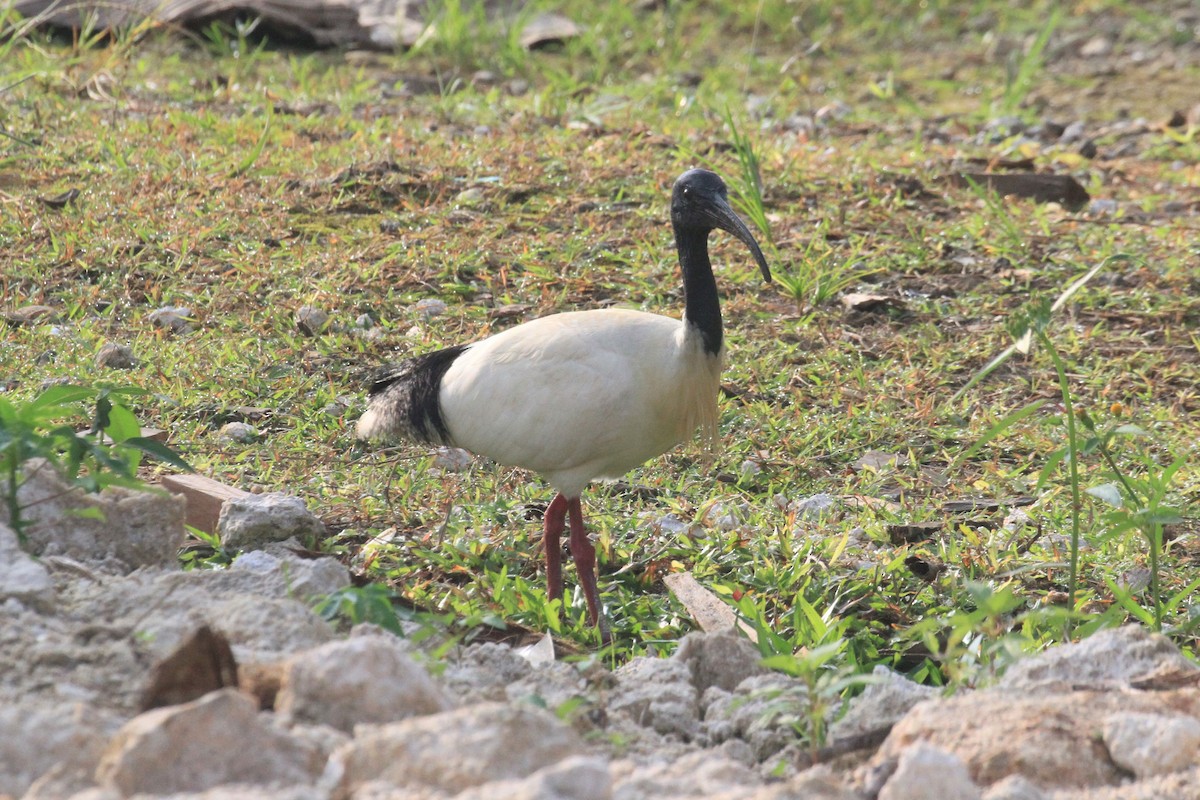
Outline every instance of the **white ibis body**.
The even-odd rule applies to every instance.
[[[613,309],[560,313],[522,324],[478,342],[441,350],[381,369],[371,386],[369,407],[356,428],[360,438],[405,439],[454,446],[541,474],[558,492],[544,513],[544,538],[549,596],[562,598],[561,537],[569,514],[571,550],[593,623],[609,639],[596,584],[594,548],[585,531],[579,497],[586,485],[594,479],[615,478],[687,440],[699,429],[715,437],[719,380],[724,350],[720,305],[707,246],[708,233],[719,227],[748,245],[766,280],[772,279],[765,258],[751,233],[729,205],[725,185],[715,173],[699,169],[686,172],[673,185],[671,216],[685,290],[684,320],[631,310]]]

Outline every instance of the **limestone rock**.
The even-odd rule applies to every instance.
[[[617,685],[609,698],[608,709],[610,714],[625,716],[641,727],[649,728],[664,734],[674,734],[686,739],[692,738],[700,731],[698,694],[691,682],[692,672],[687,661],[646,657],[637,657],[616,670]]]
[[[612,766],[614,800],[662,800],[666,798],[680,798],[714,800],[746,800],[763,781],[746,765],[714,753],[699,751],[674,759],[653,760],[642,765],[629,761],[617,761]]]
[[[1103,731],[1104,742],[1114,762],[1133,773],[1139,779],[1177,771],[1200,765],[1200,719],[1190,716],[1119,712],[1105,719]]]
[[[983,800],[1046,800],[1047,796],[1040,788],[1023,776],[1019,775],[1011,775],[991,786],[983,793]]]
[[[255,702],[237,691],[228,689],[212,693],[194,702],[146,712],[125,724],[110,743],[96,770],[97,781],[104,787],[116,789],[125,795],[144,793],[166,794],[203,791],[227,784],[276,785],[311,784],[320,773],[323,765],[314,750],[260,722]]]
[[[865,733],[892,725],[920,702],[938,696],[939,692],[937,688],[918,684],[882,666],[877,666],[872,673],[873,682],[867,685],[863,692],[851,700],[849,707],[843,716],[830,725],[830,738],[835,741],[851,736]]]
[[[749,743],[755,762],[762,762],[798,740],[794,725],[800,721],[808,705],[807,689],[799,682],[777,672],[746,678],[734,692],[726,692],[715,685],[706,691],[701,701],[705,730],[710,740],[716,742],[731,740]]]
[[[1197,800],[1197,788],[1200,784],[1200,767],[1195,767],[1189,770],[1154,777],[1110,787],[1092,788],[1073,791],[1058,791],[1049,796],[1051,800]]]
[[[333,593],[350,585],[350,575],[346,567],[334,558],[300,558],[293,555],[280,555],[260,550],[243,552],[231,565],[228,573],[236,583],[239,577],[245,577],[248,591],[252,589],[255,593],[280,597],[293,597],[304,602]]]
[[[423,667],[402,650],[393,637],[365,636],[330,643],[293,657],[285,667],[281,689],[276,702],[276,710],[299,721],[325,724],[349,733],[357,724],[394,722],[414,716],[438,713],[450,708],[451,704]]]
[[[1200,675],[1200,666],[1188,661],[1166,637],[1135,625],[1102,631],[1077,643],[1063,645],[1017,662],[1009,668],[999,684],[1002,689],[1028,690],[1046,686],[1054,690],[1063,684],[1074,686],[1108,683],[1125,684],[1164,668]]]
[[[957,800],[976,800],[981,797],[980,790],[972,781],[963,762],[958,757],[923,742],[917,742],[900,755],[896,770],[883,787],[879,794],[879,800],[928,800],[932,798],[953,798]]]
[[[574,756],[544,768],[525,778],[496,781],[470,789],[455,796],[454,800],[612,800],[612,782],[605,760],[596,757]]]
[[[111,486],[98,494],[88,494],[69,485],[48,462],[36,458],[27,463],[26,478],[18,491],[18,500],[25,509],[27,546],[32,554],[42,556],[62,555],[85,563],[96,564],[121,572],[129,572],[141,566],[178,566],[178,549],[185,539],[183,499],[165,492],[141,491]]]
[[[30,607],[48,612],[53,606],[55,597],[55,590],[52,578],[44,566],[25,553],[20,547],[16,533],[6,525],[0,522],[0,603],[11,597]]]
[[[223,546],[232,549],[257,549],[267,543],[281,541],[293,537],[304,543],[324,534],[325,530],[323,523],[309,511],[301,498],[283,493],[269,493],[229,499],[223,506],[218,521],[218,530]]]
[[[5,698],[0,701],[0,796],[10,795],[19,798],[38,779],[53,771],[53,779],[59,786],[85,783],[99,760],[104,742],[120,723],[117,717],[84,704],[63,702],[60,698]]]
[[[700,694],[711,686],[716,686],[731,692],[746,678],[756,675],[766,674],[768,670],[760,665],[762,658],[756,646],[745,638],[732,631],[710,633],[691,633],[684,637],[672,659],[690,665],[693,677],[693,683]]]
[[[135,368],[140,362],[134,355],[132,348],[128,346],[112,342],[107,342],[97,352],[94,362],[97,369],[106,368],[127,370]]]
[[[382,782],[400,788],[429,788],[452,794],[493,781],[522,778],[583,751],[582,742],[575,732],[548,712],[532,707],[486,703],[448,712],[418,717],[374,728],[359,727],[354,740],[334,753],[330,765],[340,771],[338,796],[347,797],[358,787],[369,782]]]

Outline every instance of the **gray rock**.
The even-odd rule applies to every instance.
[[[94,364],[97,369],[107,368],[127,370],[137,367],[140,362],[134,356],[132,348],[126,345],[109,342],[101,347],[95,357]]]
[[[623,761],[613,762],[613,800],[662,800],[666,798],[678,798],[714,800],[742,800],[751,796],[754,789],[762,784],[762,780],[745,764],[708,751],[697,751],[675,759],[653,759],[646,763]]]
[[[747,678],[732,693],[715,686],[708,689],[701,699],[705,732],[711,742],[740,741],[749,745],[754,763],[763,762],[797,742],[796,726],[804,724],[804,715],[810,704],[805,687],[798,681],[778,673],[768,673]]]
[[[329,320],[329,315],[324,311],[315,307],[306,305],[301,307],[296,311],[295,318],[298,329],[307,336],[317,336],[323,332]]]
[[[319,723],[350,733],[357,724],[394,722],[410,717],[438,713],[451,708],[451,702],[434,683],[425,669],[403,651],[394,637],[364,636],[330,643],[295,656],[286,665],[276,707],[277,712],[304,722]]]
[[[184,525],[184,498],[161,491],[141,491],[113,486],[97,494],[88,494],[69,485],[48,462],[36,458],[27,462],[25,479],[18,491],[18,499],[24,508],[28,551],[37,556],[63,556],[118,572],[128,572],[143,566],[178,566],[178,549],[186,537]]]
[[[1121,712],[1112,715],[1105,720],[1103,731],[1104,742],[1114,762],[1140,779],[1179,771],[1200,765],[1200,719],[1190,716],[1127,712]]]
[[[190,331],[194,320],[192,311],[189,307],[165,306],[151,312],[148,316],[149,320],[157,327],[166,329],[174,333],[186,333]]]
[[[983,795],[983,800],[1046,800],[1046,794],[1036,785],[1022,775],[1013,774],[993,784],[987,788]]]
[[[324,524],[308,510],[301,498],[283,493],[269,493],[260,495],[249,495],[228,500],[222,507],[217,526],[222,545],[231,549],[255,549],[271,542],[277,542],[294,537],[304,544],[326,533]]]
[[[797,517],[806,521],[818,521],[837,512],[837,499],[832,495],[825,493],[819,493],[793,502],[791,508]]]
[[[1175,670],[1182,674],[1200,674],[1200,666],[1191,662],[1179,652],[1168,638],[1136,625],[1102,631],[1082,641],[1053,648],[1035,656],[1019,661],[1010,667],[999,683],[999,688],[1029,690],[1044,687],[1053,691],[1063,684],[1081,686],[1102,684],[1127,685],[1132,681],[1163,669]]]
[[[606,762],[602,758],[583,756],[573,756],[544,768],[525,778],[491,782],[468,790],[455,796],[454,800],[612,800],[612,782]]]
[[[258,440],[260,436],[260,431],[252,425],[242,422],[234,421],[223,424],[217,432],[217,438],[222,441],[237,443],[252,443]]]
[[[579,735],[548,712],[532,707],[486,703],[449,712],[419,717],[374,728],[365,726],[359,728],[353,741],[336,751],[330,759],[331,768],[338,776],[338,796],[349,796],[365,784],[379,782],[403,789],[435,789],[445,793],[456,793],[494,781],[523,778],[584,751]],[[411,791],[394,796],[411,796]]]
[[[52,579],[45,567],[27,554],[21,549],[16,533],[6,525],[0,522],[0,604],[10,597],[27,606],[43,611],[49,611],[53,608],[55,597],[55,587]]]
[[[65,702],[52,696],[40,698],[27,697],[7,698],[0,704],[0,796],[19,797],[37,783],[80,788],[91,783],[90,777],[100,757],[105,741],[119,725],[119,717],[83,704]]]
[[[700,731],[698,693],[692,682],[693,673],[690,664],[683,660],[646,657],[637,657],[615,671],[617,684],[610,694],[608,708],[610,714],[626,717],[638,726],[651,729],[663,734],[676,735],[686,740],[694,738]]]
[[[142,793],[164,794],[203,791],[227,784],[273,785],[310,784],[320,775],[323,765],[316,750],[262,723],[253,699],[232,689],[212,692],[193,702],[159,709],[139,715],[124,725],[110,743],[96,770],[97,781],[102,787],[115,789],[126,795]]]
[[[300,558],[293,555],[278,555],[262,550],[252,550],[240,554],[230,566],[226,575],[232,576],[232,584],[242,583],[239,578],[245,577],[245,591],[278,597],[292,597],[305,602],[336,592],[350,585],[350,574],[346,567],[334,558]]]
[[[445,313],[447,309],[447,305],[444,301],[434,298],[423,298],[415,303],[413,307],[417,314],[424,320],[428,320]],[[483,194],[477,189],[470,189],[462,193],[477,192],[481,198]]]
[[[761,657],[756,646],[748,640],[731,630],[712,633],[691,633],[684,637],[671,660],[687,664],[691,671],[693,684],[698,692],[702,693],[711,686],[717,686],[731,692],[745,679],[752,676],[765,674],[769,671],[760,665]]]
[[[963,762],[956,756],[924,742],[917,742],[901,753],[896,770],[884,785],[879,794],[879,800],[929,800],[933,798],[953,798],[957,800],[974,800],[981,797],[980,789],[971,779]]]
[[[861,694],[852,699],[845,714],[830,725],[831,739],[837,740],[890,726],[901,718],[919,702],[939,696],[938,688],[918,684],[882,666],[877,666],[872,673],[873,682],[867,685]]]

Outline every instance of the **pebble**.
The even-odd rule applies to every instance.
[[[250,443],[255,441],[259,438],[260,434],[259,430],[253,426],[242,422],[229,422],[222,426],[218,432],[218,440],[241,443]]]
[[[450,472],[458,472],[467,468],[473,460],[471,453],[464,449],[452,447],[439,447],[435,452],[432,462],[432,466]]]
[[[431,319],[444,313],[447,309],[447,304],[442,300],[435,298],[425,298],[418,301],[413,307],[417,313],[422,319],[427,320]]]
[[[179,306],[164,306],[152,312],[148,316],[149,320],[157,327],[168,330],[174,333],[185,333],[191,331],[194,320],[192,308]]]
[[[324,311],[316,307],[305,305],[297,310],[295,316],[297,328],[304,334],[310,336],[317,336],[323,331],[329,319],[329,315]]]
[[[139,363],[129,346],[110,342],[103,345],[97,353],[94,362],[96,368],[129,369],[135,368]]]

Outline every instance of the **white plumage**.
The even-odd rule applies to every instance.
[[[749,246],[766,280],[771,280],[768,266],[753,236],[728,205],[724,183],[712,172],[691,169],[675,182],[671,214],[683,276],[686,306],[683,320],[626,309],[594,310],[558,314],[531,321],[470,345],[451,347],[384,369],[372,384],[370,406],[357,425],[361,438],[404,438],[458,446],[500,462],[540,473],[558,492],[544,519],[549,594],[562,597],[560,536],[569,512],[571,524],[571,547],[592,618],[607,641],[608,633],[600,608],[594,568],[594,549],[584,528],[579,497],[586,484],[598,478],[614,478],[685,441],[698,430],[715,437],[720,373],[724,354],[719,303],[707,249],[707,234],[717,226],[732,233]]]

